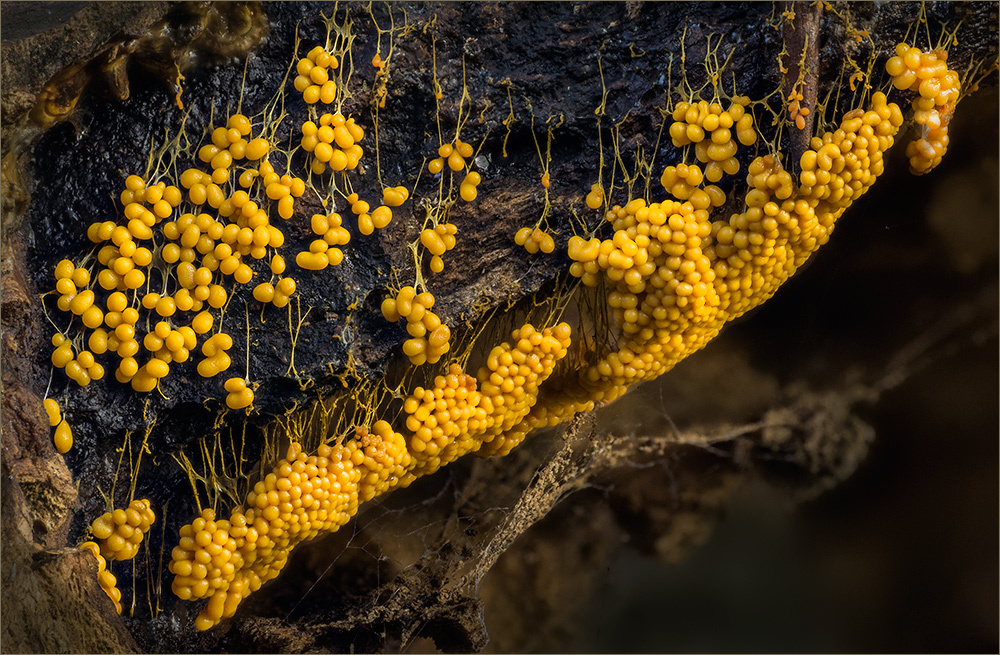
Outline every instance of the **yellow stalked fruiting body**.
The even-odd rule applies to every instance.
[[[64,418],[55,428],[54,443],[58,452],[62,454],[68,453],[71,449],[73,445],[73,439],[72,430]]]
[[[540,251],[547,254],[553,252],[555,248],[555,242],[551,235],[538,228],[529,228],[525,227],[518,230],[515,234],[515,243],[525,248],[529,253],[534,254]]]
[[[403,204],[409,197],[409,191],[403,186],[391,187],[393,188],[386,187],[383,191],[383,203],[388,207],[397,207]]]

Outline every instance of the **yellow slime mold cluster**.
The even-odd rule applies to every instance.
[[[531,254],[535,254],[540,251],[546,254],[552,253],[555,248],[555,243],[553,237],[542,230],[538,228],[523,227],[516,232],[514,239],[516,244],[523,247]]]
[[[614,227],[613,237],[603,240],[572,237],[567,251],[575,262],[570,272],[592,287],[603,279],[611,287],[606,297],[614,324],[621,332],[618,349],[585,369],[578,382],[579,390],[566,398],[537,406],[528,420],[537,425],[572,414],[582,401],[611,401],[636,382],[657,377],[716,336],[723,325],[766,300],[829,236],[839,215],[869,188],[883,169],[882,158],[903,121],[900,109],[877,92],[868,111],[857,109],[845,114],[837,130],[812,139],[812,148],[802,153],[797,181],[772,154],[756,158],[749,167],[742,210],[726,219],[711,219],[710,210],[724,202],[717,189],[700,188],[702,173],[693,165],[665,172],[663,182],[676,198],[648,204],[641,198],[611,209],[605,217]]]
[[[530,432],[619,397],[631,385],[657,377],[716,337],[723,325],[768,299],[829,237],[838,218],[883,172],[883,153],[891,147],[904,118],[898,106],[877,91],[867,108],[846,112],[836,130],[813,137],[791,172],[774,153],[756,157],[747,168],[743,196],[730,198],[716,182],[741,172],[737,151],[758,142],[750,98],[735,96],[728,105],[691,98],[674,106],[668,131],[674,146],[697,159],[665,167],[659,180],[667,196],[652,202],[640,197],[612,207],[600,183],[592,185],[584,203],[595,210],[608,205],[609,238],[569,239],[570,273],[588,287],[603,287],[612,331],[594,342],[612,343],[553,374],[570,347],[570,326],[564,323],[539,331],[528,323],[513,332],[511,341],[494,347],[474,377],[455,364],[402,400],[406,435],[384,420],[356,429],[350,438],[306,454],[296,442],[225,520],[209,509],[183,528],[171,558],[172,590],[182,600],[208,599],[195,624],[202,631],[233,615],[241,601],[279,573],[296,545],[346,524],[364,502],[434,471],[466,454],[505,455]],[[269,259],[270,278],[253,286],[253,299],[284,309],[297,289],[295,279],[285,276],[284,233],[271,219],[270,202],[282,219],[290,219],[307,183],[289,173],[280,176],[268,159],[272,146],[263,136],[253,137],[252,120],[237,112],[196,153],[211,170],[186,169],[176,185],[130,175],[121,194],[124,221],[95,222],[87,232],[96,249],[96,263],[62,261],[55,267],[57,306],[85,327],[73,338],[57,332],[51,361],[82,387],[105,376],[96,356],[117,353],[116,379],[143,393],[153,390],[174,364],[186,363],[204,334],[197,372],[206,379],[230,369],[233,338],[212,328],[236,285],[249,284],[256,274],[247,259]],[[365,237],[389,225],[395,209],[410,199],[406,187],[382,187],[382,204],[374,208],[354,191],[348,173],[359,168],[365,129],[341,111],[349,75],[326,49],[318,45],[297,62],[294,86],[310,107],[299,138],[312,176],[329,175],[330,199],[342,195]],[[948,144],[947,127],[960,91],[958,75],[947,68],[944,51],[926,53],[901,43],[886,66],[896,88],[920,92],[913,105],[921,136],[906,149],[914,172],[925,173],[938,163]],[[461,122],[452,141],[440,145],[427,170],[435,176],[451,171],[446,202],[442,176],[438,203],[425,222],[418,241],[431,255],[430,271],[442,272],[444,255],[456,247],[457,228],[448,219],[453,183],[460,174],[459,198],[473,203],[481,180],[473,145],[458,138]],[[451,331],[432,310],[435,298],[419,280],[382,302],[382,316],[391,321],[407,320],[403,352],[414,366],[437,363],[451,351]],[[99,581],[120,612],[120,595],[105,560],[133,558],[155,517],[147,501],[134,501],[128,509],[106,513],[91,524],[96,542],[81,545],[99,558]],[[309,226],[316,237],[294,260],[302,270],[318,271],[340,264],[351,237],[339,212],[314,213]],[[225,380],[226,406],[240,410],[253,404],[255,387],[247,377]],[[519,229],[514,241],[532,253],[553,253],[556,241],[541,228]],[[45,402],[60,453],[72,446],[72,435],[54,399]],[[802,130],[806,113],[800,92],[789,96],[788,114]],[[546,158],[542,186],[550,185]],[[321,114],[315,104],[336,106]]]
[[[433,364],[438,362],[442,356],[450,350],[451,329],[441,321],[437,314],[431,311],[435,301],[434,296],[429,292],[417,293],[411,285],[401,288],[396,298],[386,298],[380,308],[385,319],[393,323],[405,317],[407,324],[407,330],[411,337],[404,342],[403,351],[413,365],[418,366],[427,363]]]
[[[946,151],[949,142],[948,127],[961,91],[960,75],[947,67],[947,52],[942,49],[924,53],[918,48],[901,43],[896,46],[896,55],[887,61],[886,70],[892,77],[892,83],[898,89],[918,92],[919,96],[912,101],[915,122],[919,127],[921,137],[907,144],[906,154],[909,159],[911,172],[918,175],[927,173],[938,165]]]
[[[143,539],[156,518],[147,499],[132,500],[127,510],[117,509],[112,512],[106,512],[92,522],[91,529],[95,538],[100,541],[100,553],[105,559],[122,561],[134,558]]]
[[[508,434],[512,426],[520,424],[537,399],[538,386],[550,375],[557,361],[565,356],[570,342],[570,328],[566,323],[539,332],[528,324],[513,332],[513,341],[496,347],[476,380],[453,365],[446,376],[438,376],[430,389],[417,388],[404,402],[408,428],[414,433],[408,440],[384,421],[375,422],[370,431],[360,428],[354,438],[341,444],[320,446],[316,454],[307,456],[294,441],[283,459],[247,494],[245,508],[235,508],[228,519],[217,520],[211,508],[180,530],[180,543],[173,549],[169,570],[175,575],[171,588],[181,600],[208,598],[208,603],[195,622],[202,631],[233,615],[242,599],[279,574],[295,545],[346,524],[362,503],[481,448],[492,454],[505,454],[513,445]]]
[[[92,541],[87,541],[79,546],[80,549],[92,553],[97,560],[98,564],[98,582],[102,589],[113,602],[117,613],[121,615],[121,593],[117,586],[117,579],[107,568],[107,564],[105,559],[101,554],[101,549],[99,545]]]
[[[171,364],[184,364],[198,344],[198,335],[211,332],[214,322],[210,309],[223,309],[229,298],[227,277],[237,284],[248,284],[255,274],[244,258],[262,259],[284,243],[284,233],[271,223],[267,210],[248,194],[258,182],[265,196],[276,202],[278,216],[291,218],[295,200],[305,192],[304,181],[290,175],[279,176],[266,159],[271,145],[263,137],[251,138],[251,120],[236,113],[211,133],[212,142],[199,148],[198,158],[211,166],[211,173],[190,167],[179,176],[182,189],[162,181],[154,183],[130,174],[120,196],[126,225],[112,221],[94,222],[88,229],[88,238],[98,246],[96,283],[90,269],[63,259],[55,268],[59,308],[80,318],[84,328],[91,331],[84,349],[83,333],[71,340],[59,332],[53,338],[52,363],[82,386],[104,377],[104,366],[94,358],[113,352],[120,358],[114,378],[140,392],[151,392],[170,372]],[[211,343],[212,336],[202,347],[207,359],[199,365],[199,374],[210,377],[229,367],[229,359],[222,351],[232,346]],[[266,301],[283,308],[295,290],[295,281],[287,277],[279,280]],[[273,253],[270,268],[275,276],[285,271],[282,256]],[[245,167],[234,181],[233,167],[243,159],[258,163]],[[217,216],[201,210],[205,204],[217,211]],[[182,313],[198,312],[186,321]],[[140,333],[144,322],[149,331]]]
[[[696,103],[679,102],[673,110],[674,121],[669,130],[674,146],[679,147],[694,143],[697,160],[706,164],[705,177],[711,182],[718,182],[724,174],[733,175],[739,171],[739,163],[735,156],[737,149],[733,136],[734,130],[740,143],[748,147],[756,143],[757,135],[753,125],[753,116],[744,110],[750,98],[737,96],[733,100],[729,109],[724,111],[719,103],[711,103],[701,100]]]

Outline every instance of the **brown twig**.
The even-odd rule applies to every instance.
[[[793,156],[793,161],[797,162],[804,151],[808,149],[814,125],[818,80],[818,59],[821,7],[820,3],[785,1],[781,3],[782,10],[788,12],[794,17],[784,21],[782,25],[782,35],[786,53],[784,57],[783,65],[787,72],[784,79],[784,94],[786,99],[797,89],[802,95],[801,106],[811,110],[804,117],[805,124],[803,129],[793,129],[790,136],[790,145]],[[803,61],[806,67],[804,73],[800,75],[800,65]],[[797,86],[801,75],[802,81],[801,87]]]

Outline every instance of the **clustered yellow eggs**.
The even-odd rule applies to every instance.
[[[296,90],[302,93],[304,101],[311,105],[320,102],[331,105],[336,99],[337,86],[334,80],[330,78],[330,71],[338,68],[339,64],[338,60],[321,46],[316,45],[306,56],[298,61],[296,67],[297,74],[293,83]]]
[[[606,240],[573,237],[568,245],[572,274],[594,287],[603,277],[611,286],[607,298],[614,324],[622,333],[618,349],[584,370],[579,388],[535,408],[527,423],[571,415],[585,400],[604,401],[614,399],[633,383],[660,375],[686,356],[704,346],[729,321],[767,299],[828,238],[836,220],[850,204],[864,193],[883,170],[883,153],[890,147],[903,120],[899,107],[877,92],[869,109],[846,112],[837,130],[812,138],[811,148],[801,155],[798,181],[771,154],[756,158],[749,167],[743,210],[725,219],[711,220],[710,211],[725,201],[713,191],[697,197],[690,189],[702,175],[691,166],[665,171],[663,183],[672,194],[683,179],[682,197],[650,204],[639,198],[606,213],[615,233]]]
[[[514,239],[516,244],[525,248],[529,253],[534,254],[540,251],[547,254],[553,252],[555,248],[555,243],[553,237],[539,228],[522,227],[516,232]]]
[[[724,112],[720,103],[701,100],[695,103],[680,102],[676,105],[672,114],[674,120],[669,129],[673,144],[678,148],[694,143],[696,159],[706,164],[704,175],[712,183],[719,181],[725,175],[735,175],[741,166],[735,157],[737,146],[732,133],[735,129],[737,140],[747,147],[756,143],[757,135],[753,125],[753,116],[744,109],[749,103],[749,98],[738,96],[733,98],[729,109]]]
[[[443,255],[455,247],[456,243],[457,226],[450,223],[441,223],[432,228],[426,228],[421,231],[420,236],[421,243],[432,255],[429,266],[432,272],[439,273],[444,270],[444,264]]]
[[[446,162],[449,169],[456,173],[466,169],[469,165],[465,160],[473,158],[474,150],[472,145],[457,138],[454,143],[441,145],[438,150],[438,157],[430,161],[428,165],[429,172],[435,175],[442,172]],[[470,168],[460,184],[459,190],[461,198],[468,202],[475,200],[478,194],[477,188],[481,181],[481,175]]]
[[[947,52],[940,49],[925,53],[918,48],[901,43],[896,46],[896,55],[887,61],[886,70],[892,77],[892,82],[896,89],[916,91],[920,94],[912,102],[915,123],[919,126],[920,138],[907,144],[906,154],[910,162],[910,170],[915,174],[924,174],[936,167],[945,153],[949,142],[948,127],[961,92],[961,85],[959,75],[947,66]]]
[[[56,289],[60,296],[56,304],[62,311],[69,311],[80,317],[86,326],[93,329],[100,326],[103,321],[103,311],[94,303],[95,295],[93,291],[89,289],[90,283],[90,271],[83,267],[75,267],[72,261],[64,259],[57,264],[55,272],[57,281]],[[80,292],[81,288],[86,290]]]
[[[117,586],[117,579],[107,568],[106,560],[101,554],[101,550],[97,543],[92,541],[88,541],[81,544],[79,548],[93,554],[98,563],[98,582],[102,589],[113,602],[117,613],[121,615],[121,593]]]
[[[430,173],[435,175],[443,171],[446,161],[449,168],[455,172],[459,172],[466,168],[466,159],[472,158],[474,150],[472,145],[457,138],[453,144],[444,144],[439,147],[438,152],[438,157],[430,161],[428,165],[428,169]]]
[[[94,353],[101,354],[97,349],[93,352],[85,350],[78,351],[75,355],[72,342],[62,333],[56,333],[52,338],[51,342],[55,349],[51,357],[51,361],[53,365],[64,370],[68,377],[81,386],[86,386],[93,380],[101,380],[104,376],[104,367],[94,359]]]
[[[565,322],[554,327],[538,331],[528,323],[512,333],[512,343],[506,342],[491,349],[486,365],[480,368],[475,377],[468,375],[457,365],[452,365],[447,374],[436,377],[432,388],[417,387],[404,404],[407,429],[414,434],[407,443],[415,463],[410,475],[417,477],[428,474],[472,451],[484,456],[505,455],[522,440],[527,432],[517,429],[537,400],[538,386],[551,375],[557,361],[565,356],[570,343],[570,328]]]
[[[253,138],[250,118],[236,113],[210,134],[212,142],[199,148],[197,157],[211,167],[211,173],[192,167],[180,173],[180,188],[161,182],[151,183],[134,174],[127,177],[121,196],[125,225],[110,220],[94,222],[88,229],[88,238],[99,247],[94,264],[77,266],[65,259],[56,265],[58,307],[80,319],[84,332],[71,339],[61,332],[53,337],[52,363],[83,387],[104,376],[104,366],[95,358],[113,352],[119,359],[114,378],[140,392],[152,392],[175,364],[184,364],[198,344],[198,336],[212,331],[214,320],[210,310],[224,308],[234,285],[250,283],[255,274],[247,260],[269,258],[274,283],[258,284],[254,296],[283,308],[297,289],[294,278],[284,277],[284,260],[275,250],[284,244],[284,233],[270,221],[268,203],[273,201],[279,216],[286,219],[294,214],[294,201],[305,193],[305,181],[289,174],[279,175],[267,159],[271,145],[262,137]],[[227,335],[210,336],[201,349],[206,358],[198,366],[200,375],[211,378],[231,365],[225,351],[233,344]],[[56,430],[71,442],[68,428]],[[196,313],[192,318],[183,318],[186,312]]]
[[[565,356],[571,343],[571,327],[566,323],[539,331],[527,323],[512,333],[512,343],[505,342],[491,350],[486,363],[477,373],[485,407],[493,407],[482,446],[476,453],[482,456],[507,455],[537,424],[527,425],[526,420],[537,401],[539,387],[552,373],[557,362]]]
[[[270,282],[263,282],[257,285],[253,291],[254,298],[260,302],[273,304],[275,307],[282,308],[288,305],[291,297],[297,289],[297,284],[293,278],[289,277],[282,277],[273,284]]]
[[[156,519],[148,499],[137,499],[132,501],[127,509],[119,509],[105,513],[93,521],[91,525],[92,534],[99,541],[100,555],[109,560],[125,561],[134,558],[144,537]]]
[[[247,380],[242,378],[229,378],[224,384],[224,388],[227,392],[226,401],[227,406],[231,409],[243,409],[251,405],[254,399],[254,392],[247,384]]]
[[[407,322],[407,330],[410,336],[403,344],[403,351],[413,365],[418,366],[427,363],[436,364],[450,349],[450,330],[431,309],[436,301],[430,291],[417,294],[413,286],[405,286],[400,290],[395,298],[387,298],[382,302],[381,309],[383,316],[392,323],[404,318]]]
[[[713,184],[703,184],[704,176],[700,167],[696,164],[687,165],[682,163],[665,167],[660,179],[661,185],[678,200],[689,201],[694,209],[708,209],[724,206],[726,200],[726,195],[721,188]]]
[[[789,94],[788,99],[787,110],[789,114],[789,120],[793,121],[799,130],[805,129],[805,118],[810,113],[810,109],[801,105],[804,97],[801,91],[794,91]]]
[[[208,202],[217,209],[224,198],[221,186],[229,180],[231,166],[236,162],[245,158],[251,161],[262,160],[270,151],[270,145],[266,139],[260,137],[247,141],[246,137],[250,135],[252,127],[250,119],[241,114],[234,114],[227,120],[227,125],[215,128],[211,135],[211,143],[202,146],[198,153],[199,159],[212,167],[212,173],[197,176],[198,169],[187,169],[188,180],[182,179],[182,183],[190,181],[183,185],[189,189],[189,198],[193,204],[198,205]]]
[[[355,169],[364,153],[363,149],[359,142],[364,138],[364,129],[356,123],[354,117],[346,118],[338,111],[336,114],[324,113],[320,118],[320,126],[310,120],[305,121],[300,127],[302,135],[300,142],[303,149],[312,154],[311,170],[316,174],[323,174],[328,166],[334,172]]]
[[[365,236],[371,235],[375,229],[382,229],[388,226],[392,219],[391,205],[385,204],[381,205],[370,211],[370,204],[366,201],[360,200],[357,193],[351,193],[346,199],[351,206],[351,210],[358,218],[358,229]],[[390,200],[394,202],[398,200],[400,196],[398,192],[401,187],[397,187],[393,190],[397,193],[390,194]]]
[[[570,342],[570,327],[565,323],[538,331],[528,324],[513,332],[513,342],[495,347],[475,379],[454,364],[446,375],[437,376],[431,389],[418,388],[403,401],[409,429],[414,433],[408,440],[384,421],[357,428],[351,440],[333,445],[322,444],[314,455],[307,455],[295,441],[290,444],[286,456],[248,493],[244,506],[233,509],[228,520],[216,518],[214,510],[205,509],[199,518],[179,529],[179,544],[172,550],[169,570],[175,575],[171,588],[181,600],[209,599],[194,625],[204,631],[234,614],[240,602],[281,571],[296,544],[336,530],[349,521],[361,503],[427,474],[467,453],[503,454],[517,443],[510,441],[510,429],[521,422],[537,400],[538,387],[552,372],[557,361],[565,356]]]
[[[205,509],[199,518],[180,529],[180,542],[173,550],[169,569],[175,576],[171,588],[181,600],[208,598],[208,604],[196,619],[196,628],[206,630],[234,613],[241,600],[279,574],[295,545],[323,533],[335,531],[355,514],[359,504],[399,484],[410,462],[403,438],[384,421],[379,421],[369,430],[360,429],[356,438],[341,445],[321,445],[316,455],[307,456],[294,441],[285,456],[246,496],[246,509],[235,508],[227,520],[217,520],[212,509]]]
[[[314,214],[311,219],[311,226],[313,233],[321,237],[310,244],[308,251],[303,251],[297,254],[296,259],[297,265],[306,270],[322,270],[331,265],[339,265],[343,259],[343,252],[336,246],[345,245],[350,242],[351,236],[348,230],[342,224],[342,217],[337,213],[331,213],[327,215]]]
[[[475,435],[482,433],[488,426],[494,406],[482,397],[475,378],[463,372],[460,366],[454,364],[449,367],[447,375],[436,376],[433,388],[417,387],[405,402],[406,427],[413,435],[409,441],[409,451],[419,463],[413,475],[424,474],[441,467],[442,463],[452,461],[462,453],[470,452],[473,448],[471,443]]]

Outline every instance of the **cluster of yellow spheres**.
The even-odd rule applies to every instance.
[[[440,223],[434,227],[423,229],[420,234],[420,242],[432,255],[429,265],[431,271],[435,273],[441,273],[444,269],[443,255],[455,247],[456,243],[457,226],[451,223]]]
[[[450,330],[431,309],[436,301],[430,291],[417,294],[413,286],[405,286],[400,290],[395,298],[386,298],[381,305],[383,317],[393,323],[405,317],[407,323],[407,331],[411,337],[404,342],[403,351],[413,365],[418,366],[427,363],[433,364],[438,362],[442,356],[450,350]]]
[[[51,361],[53,365],[64,370],[68,377],[81,386],[86,386],[93,380],[99,380],[103,378],[105,373],[104,368],[94,357],[94,352],[101,353],[97,351],[92,352],[85,350],[80,350],[74,354],[73,344],[63,333],[56,333],[52,338],[51,342],[55,349],[52,354]]]
[[[336,114],[324,113],[320,118],[320,126],[310,120],[305,121],[301,126],[300,144],[305,151],[312,153],[313,158],[310,166],[313,173],[318,175],[324,173],[328,167],[335,172],[356,169],[364,151],[359,142],[364,138],[364,129],[356,123],[354,117],[346,118],[339,111]]]
[[[483,456],[505,455],[522,440],[529,430],[518,429],[537,400],[539,385],[551,375],[557,361],[564,357],[570,344],[570,326],[564,323],[538,332],[530,323],[512,332],[512,342],[505,342],[492,349],[485,364],[473,378],[453,363],[446,375],[436,377],[432,388],[417,387],[404,404],[407,428],[413,435],[408,442],[410,453],[414,460],[412,476],[427,475],[471,451]]]
[[[48,420],[50,426],[55,428],[54,437],[54,444],[58,452],[64,454],[71,450],[73,443],[72,429],[68,423],[62,416],[61,409],[57,401],[51,398],[47,398],[43,401],[43,405],[46,411]]]
[[[88,229],[88,238],[99,247],[94,264],[88,255],[80,266],[62,259],[55,268],[57,307],[80,319],[83,331],[71,337],[61,332],[53,337],[52,363],[81,385],[104,377],[104,366],[94,358],[113,351],[119,358],[114,378],[140,392],[151,392],[170,371],[172,365],[187,362],[201,335],[211,332],[214,320],[210,310],[224,308],[234,285],[250,283],[255,274],[247,260],[269,258],[273,282],[257,284],[254,297],[284,308],[296,290],[295,279],[283,276],[285,261],[275,250],[284,244],[284,233],[270,221],[268,203],[276,205],[278,215],[286,219],[294,214],[294,201],[305,193],[305,181],[289,174],[279,175],[267,159],[271,145],[262,137],[252,138],[252,121],[241,113],[228,117],[226,125],[211,131],[212,142],[198,149],[198,158],[211,166],[211,173],[192,167],[180,173],[180,188],[162,181],[151,183],[134,174],[127,177],[121,196],[125,225],[112,220],[95,222]],[[204,360],[199,363],[198,373],[209,378],[230,367],[227,350],[232,344],[227,335],[213,335],[203,345]],[[250,390],[237,394],[241,406]],[[183,312],[197,313],[190,319],[180,318]]]
[[[212,173],[208,176],[203,176],[183,186],[189,189],[189,197],[193,204],[199,205],[221,195],[221,185],[229,180],[231,165],[245,158],[250,161],[262,160],[270,151],[270,143],[265,139],[260,137],[247,141],[246,137],[250,136],[252,128],[251,120],[243,114],[234,114],[228,118],[226,126],[221,126],[214,129],[211,135],[211,143],[202,146],[198,153],[199,159],[211,167]],[[198,169],[188,169],[197,172]],[[220,188],[214,189],[212,185]]]
[[[99,545],[92,541],[88,541],[81,544],[79,548],[93,554],[98,563],[98,582],[102,589],[113,602],[117,613],[121,615],[121,593],[117,586],[117,579],[107,568],[106,560],[101,554],[101,549]]]
[[[456,138],[455,143],[441,145],[438,150],[438,157],[429,161],[428,168],[430,173],[436,175],[442,172],[446,162],[449,169],[457,173],[465,169],[470,164],[465,160],[473,158],[474,152],[473,145]],[[481,175],[470,168],[460,184],[459,190],[461,198],[468,202],[475,200],[478,194],[477,188],[481,181]]]
[[[359,430],[357,437],[344,444],[320,446],[315,455],[307,456],[295,441],[290,445],[287,454],[246,496],[246,509],[233,509],[228,520],[217,520],[212,509],[205,509],[199,518],[181,528],[178,546],[173,549],[169,569],[175,575],[171,589],[182,600],[209,598],[208,604],[196,619],[196,628],[206,630],[234,613],[241,600],[278,574],[284,566],[291,551],[297,544],[323,533],[335,531],[355,514],[359,504],[401,483],[410,462],[403,437],[393,431],[387,422],[379,421],[369,430]]]
[[[552,253],[555,248],[555,243],[553,237],[544,231],[538,228],[523,227],[516,232],[514,239],[516,244],[525,248],[531,254],[535,254],[540,251],[546,254]]]
[[[864,193],[883,170],[883,157],[903,121],[899,107],[877,92],[869,109],[846,112],[837,130],[812,138],[812,148],[801,155],[799,180],[783,169],[773,154],[756,158],[749,167],[743,210],[725,219],[712,220],[710,211],[726,201],[719,191],[701,187],[704,197],[690,190],[702,174],[679,166],[664,173],[664,185],[672,194],[683,179],[682,197],[650,204],[639,198],[606,213],[615,231],[609,240],[572,238],[567,251],[574,263],[570,272],[592,287],[604,278],[611,287],[607,298],[614,326],[621,332],[618,349],[585,369],[575,391],[570,390],[534,410],[527,423],[569,416],[587,400],[606,401],[616,398],[632,383],[658,376],[712,339],[725,323],[766,300],[829,236],[836,220],[850,204]]]
[[[805,117],[809,115],[810,109],[801,105],[804,97],[801,91],[794,91],[789,94],[788,99],[787,110],[789,114],[789,120],[795,123],[798,130],[805,130]]]
[[[297,284],[293,278],[289,277],[282,277],[274,283],[270,282],[263,282],[254,287],[253,294],[255,299],[263,303],[269,303],[279,308],[287,307],[291,297],[297,289]]]
[[[901,43],[896,46],[896,55],[887,61],[886,70],[892,77],[892,83],[897,89],[915,91],[920,94],[912,101],[915,122],[919,127],[921,137],[907,144],[906,154],[910,162],[910,170],[915,174],[924,174],[936,167],[945,153],[949,142],[948,127],[961,92],[961,85],[959,75],[947,66],[947,52],[942,49],[924,53],[918,48]]]
[[[552,374],[557,362],[565,357],[571,342],[571,329],[568,323],[560,323],[552,327],[538,331],[529,323],[512,332],[512,342],[505,342],[490,351],[486,364],[477,371],[480,391],[490,416],[482,445],[476,453],[482,456],[503,456],[522,441],[527,434],[541,424],[525,421],[538,399],[539,386]]]
[[[89,289],[91,278],[89,270],[83,267],[76,267],[71,260],[64,259],[58,263],[55,270],[56,284],[56,291],[60,294],[56,305],[63,311],[68,311],[80,317],[86,326],[93,329],[100,326],[103,321],[103,312],[100,307],[94,304],[95,296],[94,292]]]
[[[738,148],[732,134],[735,130],[738,141],[745,146],[756,144],[757,134],[753,124],[753,116],[744,109],[749,103],[749,98],[738,96],[732,99],[729,109],[724,111],[718,102],[709,103],[703,99],[695,103],[681,102],[676,105],[672,114],[674,120],[669,129],[674,147],[682,147],[694,143],[696,158],[706,165],[704,175],[712,183],[718,182],[725,175],[735,175],[741,166],[735,156]]]
[[[105,559],[122,561],[132,559],[138,552],[140,544],[156,518],[148,499],[137,499],[132,501],[127,509],[119,509],[105,513],[91,523],[91,532],[100,543],[100,553]]]
[[[682,163],[677,165],[666,166],[661,176],[660,181],[665,190],[679,200],[684,201],[689,201],[694,209],[710,209],[725,205],[726,195],[721,188],[713,184],[703,184],[704,175],[700,167],[696,164],[687,165]]]
[[[552,373],[556,362],[565,356],[570,342],[570,327],[565,323],[538,331],[528,324],[513,332],[513,341],[494,348],[476,380],[454,364],[446,375],[437,376],[431,389],[418,388],[404,402],[407,424],[414,434],[408,440],[384,421],[377,421],[369,428],[359,427],[346,442],[320,446],[315,454],[307,455],[295,441],[290,444],[286,456],[248,493],[243,507],[233,508],[228,520],[217,520],[212,509],[203,510],[201,516],[179,530],[179,544],[172,550],[169,570],[175,575],[171,588],[181,600],[209,599],[194,625],[204,631],[234,614],[240,602],[281,571],[295,545],[341,527],[356,513],[360,504],[431,472],[467,453],[504,454],[514,445],[507,432],[525,417],[537,399],[538,386]]]
[[[343,259],[343,252],[336,246],[345,245],[350,242],[351,237],[350,233],[342,224],[342,217],[337,213],[325,214],[314,214],[311,219],[311,228],[314,234],[322,238],[312,241],[308,251],[303,251],[297,254],[296,259],[297,265],[306,270],[322,270],[331,265],[339,265]]]
[[[375,229],[382,229],[388,226],[392,219],[392,212],[390,204],[383,204],[372,210],[368,201],[360,200],[357,193],[350,193],[345,200],[351,205],[351,210],[357,217],[358,230],[365,236],[371,235]],[[399,201],[401,196],[397,193],[392,193],[389,197],[390,202]],[[398,191],[401,187],[396,187],[393,191]]]
[[[330,70],[336,70],[339,66],[338,60],[321,46],[316,45],[305,58],[299,59],[296,65],[297,74],[293,82],[294,88],[302,94],[305,102],[311,105],[321,102],[325,104],[332,104],[336,99],[337,85],[330,75]]]
[[[491,424],[494,406],[484,399],[478,389],[477,380],[463,371],[457,364],[452,364],[446,375],[436,376],[433,387],[429,388],[417,387],[404,403],[407,429],[412,433],[408,447],[417,463],[413,475],[425,475],[473,449],[474,435],[482,434]]]

